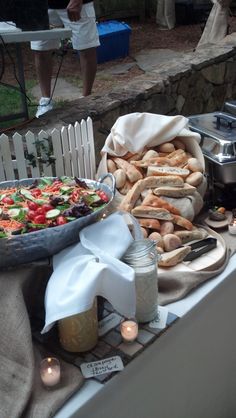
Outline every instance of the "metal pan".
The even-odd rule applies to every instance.
[[[108,203],[102,208],[93,213],[80,218],[66,224],[42,230],[0,239],[0,268],[13,267],[22,264],[27,263],[51,256],[55,254],[68,246],[78,242],[79,238],[79,233],[82,228],[99,220],[110,205],[113,199],[115,191],[115,182],[114,177],[110,174],[106,174],[97,181],[86,179],[82,179],[89,187],[103,190],[105,192],[109,199]],[[26,186],[32,184],[35,179],[21,179],[23,180],[6,181],[0,183],[0,188]],[[103,181],[107,178],[111,179],[111,187]]]

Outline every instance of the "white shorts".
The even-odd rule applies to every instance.
[[[66,9],[48,9],[49,19],[50,25],[56,27],[60,27],[64,26],[67,30],[68,29],[72,30],[72,41],[73,49],[78,50],[82,50],[90,48],[100,46],[99,36],[96,24],[95,9],[92,1],[83,5],[81,11],[81,17],[79,21],[75,22],[71,22],[68,17]],[[60,45],[60,41],[53,39],[53,40],[31,41],[31,49],[39,51],[58,49]]]

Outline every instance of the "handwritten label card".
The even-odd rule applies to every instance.
[[[150,328],[153,328],[162,329],[166,328],[166,324],[168,315],[168,309],[165,307],[159,306],[158,308],[158,312],[156,318],[148,324]]]
[[[119,371],[123,370],[124,366],[122,360],[119,356],[114,356],[112,357],[93,362],[86,363],[82,363],[80,367],[82,373],[85,378],[91,378],[100,375]]]
[[[98,328],[98,332],[99,336],[103,336],[104,335],[109,331],[119,325],[121,321],[121,316],[115,313],[112,313],[106,317],[100,321],[99,320]]]

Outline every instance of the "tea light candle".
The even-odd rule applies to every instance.
[[[129,343],[130,343],[134,342],[137,337],[138,333],[138,325],[136,321],[132,319],[133,320],[129,319],[131,320],[126,320],[121,323],[121,334],[124,341],[124,342]]]
[[[44,385],[48,387],[52,387],[58,384],[60,380],[60,365],[59,360],[53,357],[49,357],[42,360],[40,366],[40,371],[41,379]]]

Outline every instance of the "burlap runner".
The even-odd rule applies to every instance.
[[[21,268],[0,272],[0,333],[1,337],[0,352],[0,418],[45,418],[52,417],[68,398],[80,387],[82,382],[80,371],[75,367],[60,360],[62,371],[62,379],[60,385],[55,389],[49,391],[41,384],[39,373],[39,363],[42,358],[49,355],[50,353],[40,351],[37,347],[33,347],[31,331],[30,320],[35,310],[41,310],[43,307],[43,296],[47,280],[51,273],[51,267],[45,263],[40,265],[36,262],[35,265],[26,266]]]
[[[171,273],[171,269],[167,269],[166,272],[162,273],[159,277],[158,281],[159,291],[159,301],[160,305],[165,305],[172,302],[179,300],[185,297],[188,293],[201,284],[206,281],[218,275],[223,272],[228,263],[230,256],[234,254],[236,250],[236,236],[228,234],[228,229],[220,233],[225,242],[226,248],[226,252],[224,260],[220,262],[218,266],[215,265],[212,269],[208,269],[207,271],[176,271],[173,273],[175,274]]]

